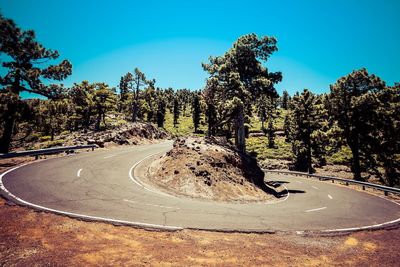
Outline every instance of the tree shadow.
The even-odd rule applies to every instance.
[[[286,190],[286,189],[283,191],[290,193],[291,194],[306,193],[306,191],[300,190],[296,190],[292,189]]]
[[[276,188],[282,185],[283,184],[288,183],[290,182],[284,181],[266,181],[268,182],[264,182],[269,186],[273,186],[272,187]]]
[[[283,181],[269,181],[264,183],[265,185],[265,187],[260,187],[267,193],[272,194],[276,197],[279,198],[286,197],[288,193],[291,194],[307,193],[303,190],[290,189],[286,189],[286,188],[279,192],[275,189],[281,186],[281,184],[287,184],[291,182]]]

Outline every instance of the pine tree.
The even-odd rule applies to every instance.
[[[383,182],[390,186],[400,185],[400,163],[399,159],[400,151],[400,84],[396,84],[392,87],[387,87],[376,94],[376,108],[374,109],[375,115],[374,132],[372,136],[375,138],[373,148],[378,160],[380,161],[384,170],[384,177]]]
[[[291,113],[287,112],[284,118],[283,132],[284,130],[285,140],[286,142],[290,142],[290,138],[291,124],[290,116],[289,114]]]
[[[206,87],[204,91],[203,92],[203,97],[206,103],[206,119],[208,128],[207,131],[207,135],[210,136],[215,136],[216,134],[217,122],[217,115],[216,104],[215,93],[217,90],[215,87],[219,86],[215,79],[209,78],[207,81]]]
[[[193,105],[192,103],[193,109],[192,117],[194,126],[194,132],[196,133],[198,132],[199,124],[200,126],[201,113],[200,98],[198,94],[195,94],[193,100]]]
[[[81,125],[85,130],[89,129],[92,122],[92,116],[94,116],[95,110],[95,104],[93,98],[94,90],[94,85],[89,83],[88,81],[83,81],[82,83],[78,84],[75,83],[69,90],[68,95],[71,102],[74,103],[73,108],[73,113],[71,117],[72,123],[75,126],[73,127],[76,131]]]
[[[251,102],[253,102],[263,94],[272,95],[277,93],[273,85],[282,80],[281,73],[271,73],[264,67],[262,63],[267,61],[270,55],[277,50],[276,39],[272,37],[267,37],[259,38],[254,34],[249,34],[241,37],[234,43],[233,47],[222,56],[218,57],[210,57],[210,63],[203,64],[203,68],[210,74],[210,77],[217,86],[208,87],[216,90],[213,94],[217,101],[218,106],[222,106],[225,108],[217,108],[225,111],[222,115],[234,124],[235,144],[239,151],[245,152],[245,114],[250,113]]]
[[[116,99],[115,90],[114,88],[109,88],[107,84],[103,83],[95,83],[94,86],[95,89],[93,95],[93,101],[96,108],[96,113],[97,117],[95,126],[95,130],[98,131],[101,129],[101,123],[102,121],[105,128],[106,126],[106,122],[105,118],[107,113],[115,108]]]
[[[288,108],[289,95],[287,91],[285,90],[284,90],[282,95],[281,106],[284,110],[287,110]]]
[[[377,76],[368,74],[367,69],[361,69],[357,71],[354,71],[348,75],[339,79],[334,85],[331,85],[331,94],[330,98],[332,103],[330,110],[332,116],[337,122],[338,126],[342,129],[344,138],[352,153],[352,170],[354,174],[354,179],[363,181],[361,174],[362,169],[361,162],[369,156],[368,145],[370,142],[371,131],[373,131],[373,124],[371,124],[371,113],[373,110],[373,103],[363,97],[368,93],[373,92],[377,92],[383,89],[385,85],[383,81]]]
[[[127,105],[128,95],[129,91],[128,84],[129,81],[127,81],[126,76],[122,76],[119,84],[120,94],[118,104],[118,110],[119,112],[123,112]]]
[[[166,109],[166,105],[164,97],[160,96],[158,99],[157,117],[157,123],[158,127],[163,128],[164,128],[165,117]]]
[[[148,81],[148,86],[143,92],[143,96],[144,100],[142,105],[142,109],[146,111],[147,115],[147,120],[148,122],[152,122],[156,121],[156,113],[157,101],[156,97],[155,80],[153,79],[154,80]],[[146,107],[144,109],[143,105],[144,106]]]
[[[179,102],[177,97],[175,97],[173,101],[173,124],[176,129],[178,123],[180,112]]]
[[[294,161],[294,168],[299,171],[306,171],[309,173],[315,172],[312,166],[312,157],[321,157],[324,155],[323,148],[319,145],[321,140],[318,138],[323,138],[319,131],[322,127],[321,114],[321,100],[309,91],[306,89],[300,94],[296,93],[296,95],[292,98],[290,110],[291,122],[290,139],[292,143],[292,150],[295,158]]]
[[[64,89],[62,85],[43,83],[41,79],[61,81],[71,74],[72,65],[69,61],[64,60],[57,65],[42,64],[46,61],[58,59],[59,55],[57,51],[45,48],[35,40],[35,34],[33,30],[24,31],[19,28],[13,20],[7,19],[0,14],[0,56],[6,61],[2,63],[2,68],[0,79],[0,85],[2,85],[1,93],[10,93],[12,101],[8,103],[6,112],[3,116],[3,132],[0,141],[0,152],[5,153],[9,151],[11,141],[17,115],[18,107],[21,103],[19,100],[19,94],[23,91],[34,93],[50,98],[57,98],[63,95]]]

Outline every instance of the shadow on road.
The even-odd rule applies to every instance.
[[[284,192],[289,192],[291,194],[306,193],[306,191],[300,190],[295,190],[289,189],[291,190],[284,190]]]
[[[307,192],[303,190],[289,189],[285,189],[281,191],[277,192],[275,188],[277,188],[281,186],[281,184],[287,184],[291,182],[283,181],[269,181],[264,183],[265,187],[260,188],[263,189],[265,193],[273,194],[276,198],[286,197],[288,193],[290,194],[294,194],[305,193]]]

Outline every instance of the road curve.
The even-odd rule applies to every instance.
[[[290,193],[279,201],[247,204],[220,203],[175,197],[142,185],[132,174],[132,169],[143,159],[154,154],[168,151],[172,146],[172,141],[162,143],[142,146],[116,148],[111,150],[101,150],[37,162],[16,168],[0,175],[0,185],[3,195],[15,202],[36,208],[86,219],[103,220],[118,223],[175,230],[184,228],[226,231],[252,231],[256,232],[295,231],[300,233],[306,231],[321,232],[358,230],[364,228],[374,228],[400,222],[400,205],[382,198],[329,183],[287,175],[273,174],[266,174],[266,179],[281,182]]]

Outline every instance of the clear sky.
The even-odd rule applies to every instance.
[[[24,29],[34,29],[37,35],[37,39],[47,47],[58,50],[63,58],[69,59],[73,65],[73,75],[64,82],[68,86],[75,82],[86,80],[93,82],[106,82],[113,86],[117,86],[121,76],[137,67],[146,73],[148,78],[155,78],[159,87],[165,87],[199,89],[204,86],[207,75],[202,69],[201,62],[206,62],[209,56],[223,54],[240,35],[252,33],[277,37],[279,51],[273,55],[267,65],[271,71],[283,71],[283,81],[277,86],[279,93],[285,88],[291,93],[307,88],[317,93],[328,92],[330,84],[355,69],[364,67],[390,84],[400,80],[400,1],[343,0],[277,1],[217,1],[170,1],[68,0],[0,0],[0,9],[4,16],[14,19]]]

